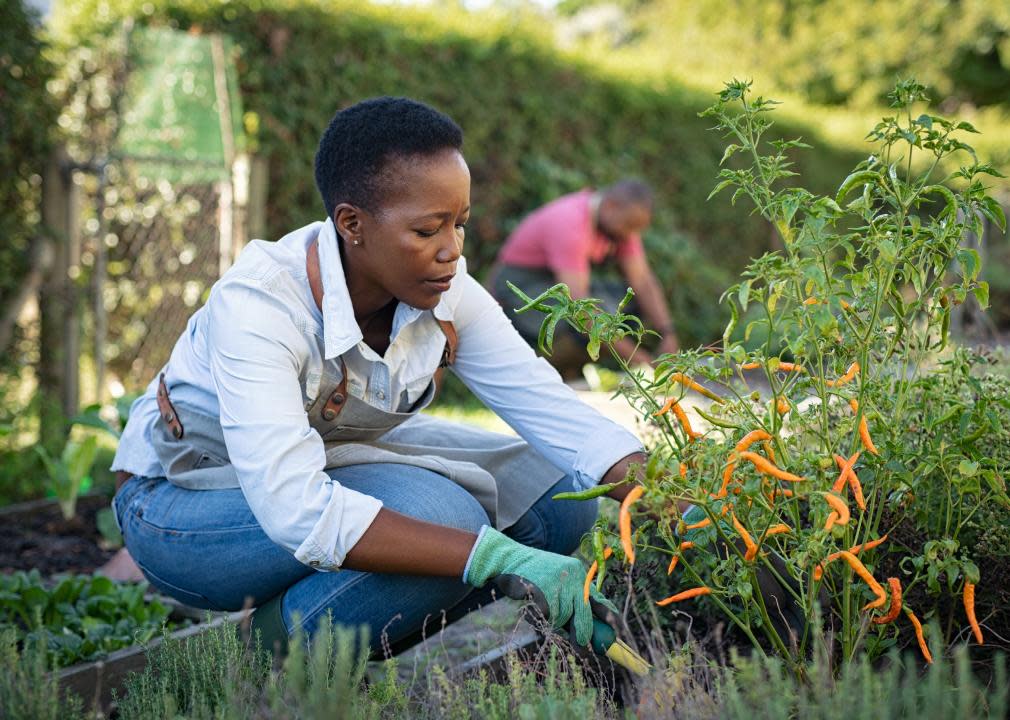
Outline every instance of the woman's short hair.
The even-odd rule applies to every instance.
[[[315,158],[315,179],[328,216],[332,218],[336,205],[346,202],[373,212],[381,205],[386,191],[395,178],[388,170],[392,161],[414,157],[429,157],[450,149],[460,150],[463,142],[463,131],[451,118],[423,103],[403,97],[379,97],[360,102],[336,113],[321,138]]]

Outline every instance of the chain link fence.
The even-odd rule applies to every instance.
[[[81,244],[80,265],[90,290],[90,304],[83,320],[87,344],[91,344],[95,394],[98,399],[141,391],[170,357],[171,351],[191,315],[204,303],[214,282],[231,264],[246,241],[245,192],[236,194],[236,174],[198,165],[159,164],[150,160],[118,159],[92,172],[81,173]]]

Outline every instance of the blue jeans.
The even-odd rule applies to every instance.
[[[128,550],[153,587],[185,604],[200,608],[234,611],[250,603],[256,607],[283,592],[282,616],[290,634],[300,625],[310,636],[318,623],[330,613],[335,624],[369,626],[373,654],[388,646],[399,651],[494,598],[490,588],[475,589],[453,578],[406,576],[355,571],[319,572],[297,561],[291,553],[270,541],[256,520],[241,490],[188,490],[174,486],[163,478],[131,477],[112,501]],[[421,468],[391,463],[345,467],[326,471],[339,484],[380,499],[387,508],[415,518],[476,533],[490,519],[474,497],[443,476]],[[569,555],[595,521],[597,502],[552,501],[554,493],[575,489],[569,475],[549,490],[505,533],[521,544]]]

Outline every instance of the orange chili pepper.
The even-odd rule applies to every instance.
[[[843,299],[839,299],[839,303],[841,308],[845,310],[847,310],[851,307],[849,303]]]
[[[663,415],[670,411],[670,409],[677,403],[677,399],[671,398],[666,400],[659,410],[652,414],[655,418]]]
[[[736,467],[736,462],[731,462],[724,468],[723,475],[723,481],[720,490],[712,497],[721,498],[726,498],[728,487],[732,479],[732,475]]]
[[[852,467],[862,451],[858,451],[847,460],[840,455],[834,453],[834,459],[840,470],[840,474],[830,489],[840,495],[848,482],[848,473],[852,471]]]
[[[872,601],[863,607],[863,611],[882,606],[887,600],[886,593],[883,588],[858,558],[853,554],[847,551],[839,551],[839,557],[845,560],[853,570],[870,588],[877,596],[876,600]]]
[[[836,516],[834,521],[843,526],[848,523],[850,518],[850,512],[847,504],[842,498],[827,492],[821,492],[821,494],[834,511],[832,514]]]
[[[710,594],[712,590],[706,586],[701,586],[677,593],[655,603],[660,606],[665,606],[676,602]]]
[[[804,368],[797,364],[789,362],[780,362],[778,368],[779,371],[786,372],[799,372],[801,373],[806,372]]]
[[[899,579],[891,576],[888,580],[890,591],[890,606],[888,611],[885,615],[872,619],[873,624],[886,624],[892,622],[898,618],[902,607],[902,587]]]
[[[834,381],[830,380],[825,380],[825,384],[829,387],[834,387],[843,385],[851,381],[860,370],[860,366],[858,361],[854,361],[849,367],[844,375]]]
[[[710,390],[698,384],[682,373],[673,373],[669,378],[671,382],[676,382],[694,390],[706,397],[721,404],[725,402],[725,400]]]
[[[905,612],[909,619],[913,624],[920,649],[927,663],[932,664],[933,660],[925,640],[921,623],[912,611],[906,608],[905,607]]]
[[[774,448],[770,440],[766,440],[762,442],[762,446],[768,456],[768,458],[772,463],[776,463]]]
[[[598,562],[594,560],[587,573],[584,585],[583,598],[584,596],[584,602],[588,604],[590,593],[590,588],[594,577],[598,570]],[[604,550],[604,559],[608,559],[612,555],[613,551],[611,547],[607,546]]]
[[[788,413],[791,407],[789,403],[783,396],[779,396],[776,401],[776,406],[777,412],[781,415]]]
[[[854,499],[861,510],[865,511],[866,507],[865,500],[860,482],[857,475],[852,468],[862,451],[858,451],[852,456],[847,461],[838,454],[834,454],[834,458],[841,471],[838,479],[832,487],[832,491],[836,493],[840,493],[847,481],[853,492]]]
[[[689,420],[685,412],[678,402],[674,402],[672,406],[673,411],[681,425],[686,435],[692,440],[702,437],[702,434],[695,432],[692,428]]]
[[[803,482],[805,478],[789,473],[780,469],[764,457],[748,451],[739,453],[739,458],[749,460],[759,471],[777,478],[783,480],[794,482]]]
[[[787,525],[783,523],[781,523],[769,527],[767,531],[764,533],[764,537],[772,536],[779,534],[783,534],[791,532],[791,528]]]
[[[757,429],[749,432],[736,444],[735,449],[738,453],[747,450],[754,442],[770,440],[772,436],[763,429]]]
[[[869,433],[867,420],[865,414],[860,417],[858,429],[861,441],[866,449],[874,455],[880,455],[872,441]],[[854,413],[858,413],[859,407],[859,402],[854,398],[848,402]]]
[[[974,604],[975,598],[975,584],[966,581],[964,586],[963,595],[963,602],[968,619],[976,640],[979,645],[984,645],[984,640],[981,629],[976,617]]]
[[[687,475],[687,466],[685,462],[680,462],[679,467],[679,474],[682,479],[686,479]]]
[[[621,504],[619,514],[619,527],[622,546],[629,563],[633,565],[635,561],[635,555],[631,535],[631,521],[630,508],[642,495],[644,491],[642,486],[636,485],[629,492]]]
[[[786,372],[805,372],[805,369],[797,364],[785,361],[782,361],[778,363],[777,371]],[[761,363],[757,362],[749,362],[740,366],[740,370],[754,370],[761,367]]]
[[[711,524],[711,519],[707,517],[702,520],[698,522],[687,525],[685,525],[685,530],[691,530],[700,529],[706,527]]]
[[[734,527],[743,540],[746,547],[745,560],[750,561],[756,557],[758,550],[758,546],[746,529],[733,513],[732,520]]]
[[[872,541],[869,541],[863,544],[851,547],[848,551],[854,555],[857,555],[863,551],[872,549],[886,542],[888,536],[886,535]],[[820,581],[823,574],[824,566],[840,557],[839,551],[828,555],[823,562],[815,566],[813,574],[815,581]]]
[[[815,305],[819,304],[821,302],[816,298],[811,296],[805,299],[802,304],[806,306]]]
[[[672,573],[678,563],[680,557],[680,553],[674,555],[668,568],[668,575]],[[681,543],[678,549],[681,552],[694,547],[694,543],[690,541],[686,541]]]
[[[776,498],[781,495],[788,498],[794,495],[792,491],[788,489],[782,488],[774,488],[770,491],[766,495],[770,503],[774,503]]]

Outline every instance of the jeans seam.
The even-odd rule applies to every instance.
[[[303,628],[315,619],[327,609],[331,606],[332,602],[324,602],[314,611],[300,620],[297,627],[293,627],[290,632],[293,633],[300,628]],[[353,587],[367,578],[369,573],[365,572],[361,572],[358,577],[343,585],[338,593],[331,593],[326,596],[328,601],[332,600],[336,596]]]
[[[258,523],[249,525],[236,526],[227,528],[209,529],[187,529],[163,527],[152,523],[145,519],[143,515],[136,513],[132,513],[135,520],[153,532],[164,534],[203,536],[216,534],[225,535],[232,533],[258,529],[262,529]]]

